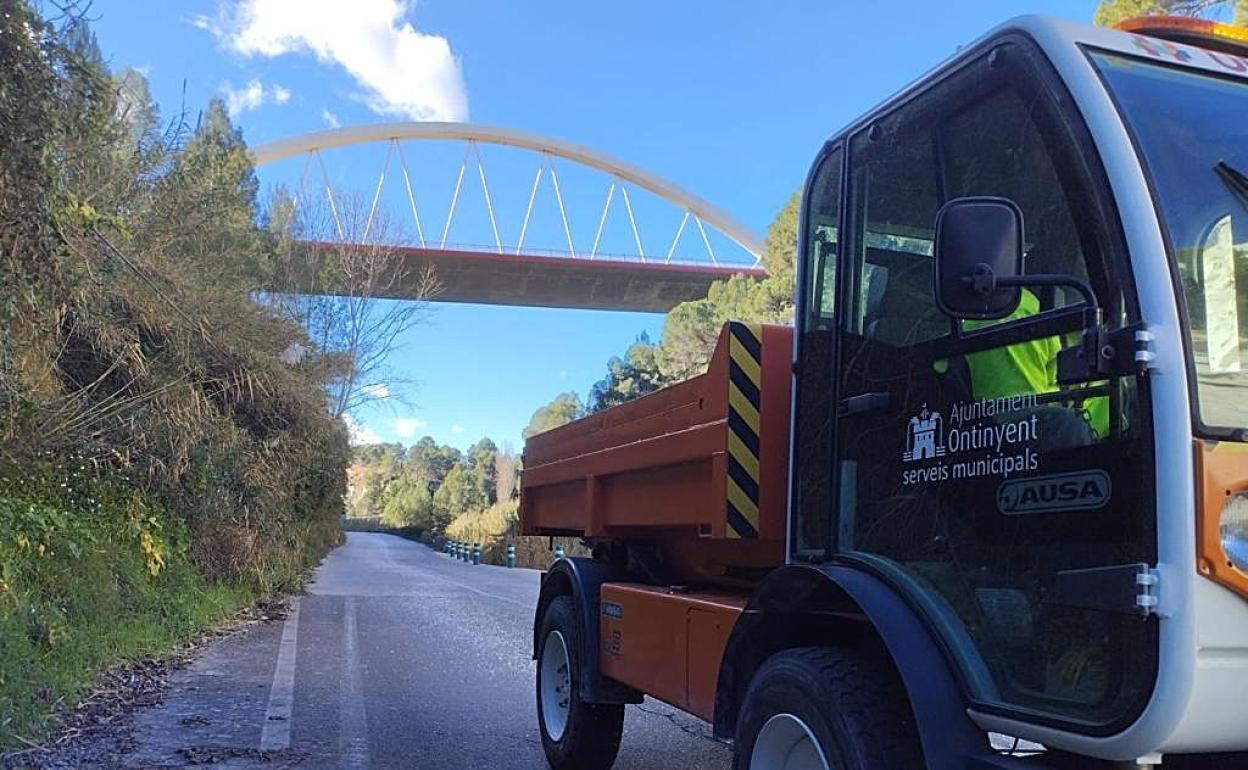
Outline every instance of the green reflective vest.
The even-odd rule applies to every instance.
[[[966,358],[970,372],[973,397],[977,399],[990,399],[1028,393],[1040,394],[1058,391],[1056,354],[1064,347],[1058,335],[968,354]],[[1023,288],[1017,308],[1007,318],[984,321],[964,321],[964,329],[974,330],[1034,315],[1040,311],[1039,299],[1031,292]],[[1084,417],[1099,437],[1107,437],[1110,418],[1108,397],[1086,399],[1083,404]]]

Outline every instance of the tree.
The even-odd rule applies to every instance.
[[[1152,15],[1205,16],[1215,13],[1223,13],[1230,8],[1234,11],[1234,23],[1241,26],[1248,26],[1248,0],[1102,0],[1095,13],[1094,22],[1103,26],[1111,26],[1130,18]]]
[[[514,454],[509,444],[505,443],[503,448],[495,456],[495,467],[496,477],[495,498],[498,503],[505,503],[511,501],[518,495],[519,471],[518,459]]]
[[[353,462],[360,470],[352,475],[355,483],[349,493],[349,498],[353,504],[352,515],[370,517],[383,516],[388,488],[404,471],[404,450],[401,444],[384,443],[356,448],[353,452]]]
[[[645,395],[662,387],[667,383],[658,365],[658,349],[644,332],[627,350],[623,358],[614,355],[607,363],[608,375],[594,385],[590,391],[588,411],[594,413]]]
[[[454,447],[447,445],[438,445],[430,436],[425,436],[406,450],[408,463],[418,464],[427,469],[431,488],[435,488],[440,485],[453,468],[462,461],[462,453]]]
[[[763,263],[768,272],[767,278],[761,281],[752,296],[749,311],[762,319],[782,319],[786,322],[792,320],[794,309],[794,292],[796,281],[797,248],[799,233],[799,220],[801,197],[800,191],[795,191],[770,224],[765,237]]]
[[[413,268],[400,248],[405,239],[385,215],[362,201],[327,190],[326,205],[313,205],[279,189],[270,203],[267,220],[275,261],[269,276],[270,285],[283,291],[267,295],[269,302],[283,314],[304,327],[315,346],[316,362],[329,373],[331,413],[339,417],[383,396],[377,386],[385,383],[387,393],[396,393],[395,383],[403,382],[389,365],[401,348],[404,333],[427,318],[427,302],[439,289],[432,270]],[[408,298],[402,301],[386,301],[398,293]]]
[[[401,443],[386,443],[370,444],[358,446],[353,449],[353,462],[364,465],[377,465],[383,463],[397,463],[403,460],[407,452]]]
[[[760,320],[750,309],[750,296],[758,290],[759,281],[737,274],[724,281],[716,281],[710,287],[706,298],[682,303],[669,312],[665,320],[658,356],[658,363],[663,377],[671,381],[681,381],[700,374],[705,370],[723,325],[730,320]]]
[[[270,268],[262,233],[256,228],[259,185],[252,160],[239,128],[234,126],[221,99],[213,99],[172,163],[170,171],[160,179],[153,194],[161,203],[152,209],[147,222],[133,246],[145,253],[159,253],[166,269],[175,270],[185,279],[212,289],[217,296],[249,292],[260,286]]]
[[[159,123],[159,113],[151,94],[147,80],[140,72],[130,67],[125,67],[114,78],[114,85],[117,95],[117,103],[116,110],[117,118],[129,132],[129,138],[135,148],[149,147],[158,143],[155,132]]]
[[[457,464],[450,472],[433,496],[433,502],[440,510],[440,514],[451,517],[467,512],[484,510],[488,505],[479,485],[474,480],[468,468],[462,464]]]
[[[666,317],[656,358],[663,382],[680,381],[704,372],[723,325],[730,320],[770,323],[790,323],[793,317],[800,194],[794,193],[774,218],[767,232],[763,262],[769,273],[761,280],[739,275],[712,284],[706,298],[678,304]]]
[[[469,481],[475,486],[475,494],[485,501],[485,508],[496,502],[497,472],[495,461],[499,449],[490,438],[483,438],[466,450]]]
[[[428,479],[416,468],[408,466],[385,488],[384,501],[381,514],[384,524],[395,527],[416,526],[428,529],[439,529],[445,526],[448,520],[440,516],[430,491]]]
[[[400,444],[378,444],[356,447],[353,451],[349,505],[354,516],[380,516],[390,526],[417,526],[442,531],[455,516],[486,510],[498,502],[511,502],[515,496],[518,477],[516,458],[509,447],[501,451],[490,438],[483,438],[464,452],[447,445],[440,445],[427,435],[406,449]]]
[[[522,437],[526,439],[554,428],[568,423],[578,418],[584,414],[584,409],[577,395],[571,392],[565,392],[558,395],[548,404],[541,407],[534,412],[528,425],[522,432]]]

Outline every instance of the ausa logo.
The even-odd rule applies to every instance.
[[[997,490],[997,504],[1000,512],[1008,515],[1058,511],[1093,510],[1103,507],[1111,497],[1112,487],[1109,475],[1101,470],[1059,474],[1006,481]]]

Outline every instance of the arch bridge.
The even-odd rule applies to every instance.
[[[683,301],[703,297],[713,281],[740,274],[762,277],[763,242],[756,233],[723,210],[678,185],[630,163],[583,146],[531,132],[473,124],[421,122],[377,124],[330,129],[268,143],[252,149],[257,166],[269,168],[295,163],[302,166],[295,201],[323,198],[327,225],[322,235],[299,243],[309,250],[328,248],[332,243],[369,242],[385,218],[402,221],[403,242],[390,245],[404,262],[403,275],[418,276],[431,267],[439,285],[436,301],[548,307],[663,312]],[[379,296],[410,299],[420,283],[414,279],[384,283]],[[506,191],[491,187],[485,160],[487,152],[509,180]],[[368,191],[348,213],[341,178]],[[447,143],[463,148],[457,172],[445,163]],[[431,217],[427,200],[450,197],[443,216]],[[441,153],[441,181],[435,163],[420,161],[420,155],[431,151]],[[476,233],[469,246],[458,239],[465,226]],[[376,176],[365,170],[383,153]]]

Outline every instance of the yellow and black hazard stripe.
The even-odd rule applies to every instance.
[[[728,476],[726,486],[727,535],[731,538],[758,538],[759,511],[760,447],[760,415],[762,372],[761,325],[729,322],[728,443]]]

